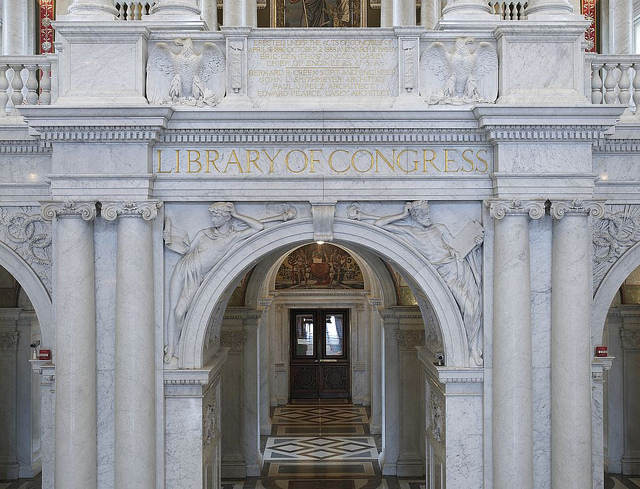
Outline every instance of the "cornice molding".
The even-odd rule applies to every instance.
[[[158,201],[149,201],[141,202],[127,201],[125,202],[115,202],[103,203],[101,211],[101,216],[107,220],[112,221],[120,217],[141,217],[148,222],[156,219],[158,211],[162,205],[162,203]]]
[[[47,221],[51,221],[57,218],[78,218],[80,217],[87,221],[91,221],[96,217],[97,211],[95,202],[78,202],[70,200],[62,202],[42,202],[41,214],[43,219]]]
[[[607,125],[564,125],[560,124],[556,125],[551,124],[545,125],[521,125],[513,124],[497,125],[484,125],[489,140],[500,141],[553,141],[555,140],[563,142],[570,141],[593,141],[604,137],[604,133],[611,127]]]
[[[132,142],[154,142],[158,139],[160,128],[150,128],[144,125],[135,126],[103,125],[105,126],[97,125],[90,126],[84,125],[68,125],[64,126],[39,126],[35,128],[43,141],[52,142],[95,141],[103,142],[107,141]]]
[[[0,154],[38,154],[49,155],[53,152],[51,146],[38,140],[29,141],[23,140],[9,140],[5,141],[0,141]]]
[[[625,154],[630,153],[637,154],[640,150],[640,140],[634,139],[599,139],[593,143],[593,154],[603,154],[620,153]]]
[[[489,200],[485,201],[485,206],[490,210],[490,216],[494,219],[500,220],[509,215],[527,215],[532,219],[541,219],[545,214],[545,201],[523,201],[516,199],[510,201],[496,200]]]

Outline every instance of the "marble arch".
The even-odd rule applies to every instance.
[[[602,339],[606,319],[612,301],[625,280],[640,264],[640,243],[637,243],[624,253],[614,264],[604,277],[595,294],[592,307],[592,316],[591,333],[592,347],[600,343]]]
[[[4,267],[20,284],[29,298],[33,306],[40,324],[42,341],[42,345],[55,345],[55,335],[53,329],[53,312],[51,299],[48,292],[42,282],[28,264],[21,257],[5,244],[0,241],[0,266]]]
[[[195,297],[187,317],[179,347],[179,369],[193,369],[202,367],[204,347],[211,316],[220,299],[231,284],[258,260],[274,251],[287,249],[299,244],[313,241],[313,225],[311,220],[300,219],[272,227],[231,249],[226,260],[218,264],[207,276]],[[334,227],[334,241],[339,244],[364,248],[386,258],[405,274],[413,277],[415,283],[429,299],[440,325],[447,364],[452,366],[467,367],[469,362],[467,339],[461,316],[454,299],[442,279],[432,266],[428,264],[418,252],[399,239],[381,229],[345,219],[336,219]],[[220,322],[215,322],[210,327],[220,328]],[[425,318],[427,311],[421,311]]]

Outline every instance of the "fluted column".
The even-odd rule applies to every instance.
[[[103,204],[101,216],[108,220],[118,219],[116,269],[115,394],[115,489],[156,489],[155,363],[154,358],[154,273],[152,235],[152,222],[156,217],[160,202],[152,201],[139,203],[132,202]]]
[[[493,201],[486,202],[495,221],[494,256],[494,271],[493,368],[493,478],[495,487],[516,487],[524,489],[533,489],[533,375],[529,228],[529,219],[540,219],[545,213],[543,202]]]
[[[28,40],[30,34],[28,26],[29,16],[28,2],[21,0],[3,0],[2,11],[2,55],[22,55],[29,54]]]
[[[591,401],[591,361],[592,357],[590,336],[591,276],[590,270],[591,238],[589,215],[600,217],[605,214],[602,203],[574,201],[570,202],[554,202],[551,206],[551,214],[554,219],[553,225],[551,318],[552,322],[551,341],[551,421],[552,489],[582,489],[592,487],[592,424]]]
[[[74,0],[73,4],[70,5],[68,9],[69,14],[82,20],[115,20],[118,14],[118,12],[114,4],[113,0]]]
[[[45,220],[54,220],[56,241],[54,301],[56,337],[55,362],[56,370],[55,421],[55,487],[73,489],[95,489],[97,484],[96,413],[96,337],[94,251],[93,220],[96,214],[95,204],[91,202],[78,203],[74,202],[56,203],[43,204],[42,213]]]

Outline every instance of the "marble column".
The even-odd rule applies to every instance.
[[[251,311],[243,321],[243,330],[245,334],[245,339],[243,359],[243,389],[242,416],[243,450],[247,476],[260,476],[261,466],[259,408],[259,393],[258,384],[260,380],[258,342],[259,331],[258,327],[261,314],[259,311]]]
[[[633,0],[610,0],[608,12],[609,22],[610,54],[630,54],[634,53],[633,38]]]
[[[416,26],[416,4],[415,0],[392,0],[392,26]]]
[[[488,3],[482,0],[449,0],[442,11],[442,21],[475,20],[499,20],[499,18],[493,15]]]
[[[494,293],[493,348],[493,478],[495,487],[518,487],[524,489],[533,489],[533,374],[530,265],[529,234],[529,218],[538,219],[545,215],[544,202],[493,201],[487,203],[495,223],[494,252]]]
[[[383,449],[379,459],[383,475],[396,475],[399,452],[400,418],[399,357],[397,334],[399,326],[399,320],[392,311],[386,310],[381,312],[383,319],[382,327],[383,341],[382,347],[383,405],[382,439]]]
[[[428,30],[433,30],[437,23],[440,18],[441,13],[439,9],[441,3],[437,0],[421,0],[421,7],[420,11],[421,15],[420,25]]]
[[[28,2],[21,0],[3,0],[2,9],[2,55],[17,55],[34,54],[29,52],[28,41],[30,35],[29,26],[29,13]]]
[[[212,31],[218,30],[217,0],[203,0],[202,7],[202,12],[201,17],[206,23],[209,30]],[[256,10],[256,17],[257,15],[257,8]]]
[[[574,13],[571,3],[567,0],[529,0],[526,8],[524,12],[528,20],[545,20],[564,19],[574,17],[572,14]],[[581,18],[575,15],[576,19],[580,19]]]
[[[381,434],[382,426],[382,414],[383,410],[382,403],[382,367],[381,363],[382,355],[381,347],[382,339],[381,319],[377,307],[381,305],[381,300],[377,298],[370,299],[371,309],[371,371],[371,403],[370,432],[373,434]]]
[[[18,377],[17,366],[17,359],[19,336],[16,325],[21,309],[0,309],[0,391],[2,398],[0,405],[0,450],[0,479],[17,479],[19,475],[19,468],[17,452],[17,381]]]
[[[187,17],[200,19],[201,11],[197,0],[159,0],[151,9],[151,15],[155,18],[163,18],[181,20]]]
[[[591,281],[591,233],[589,223],[589,215],[596,217],[604,216],[604,207],[601,203],[574,201],[568,202],[555,202],[550,206],[553,220],[551,322],[551,423],[552,489],[581,489],[593,487],[592,463],[591,363],[592,357],[590,334]]]
[[[381,18],[380,23],[382,28],[388,28],[393,26],[393,0],[381,0],[380,14]]]
[[[593,359],[592,366],[592,429],[593,445],[592,462],[594,470],[593,483],[593,489],[602,489],[605,485],[604,476],[605,468],[604,464],[605,456],[604,448],[605,444],[605,411],[604,394],[605,372],[611,369],[614,357],[599,357]]]
[[[108,220],[118,219],[116,266],[115,396],[115,488],[150,489],[156,488],[156,418],[155,414],[154,303],[154,278],[152,222],[156,217],[160,202],[149,202],[103,203],[102,216]]]
[[[255,0],[223,0],[223,27],[252,27],[249,22],[251,16],[249,12],[249,3],[255,3]]]
[[[43,219],[54,220],[56,241],[54,301],[56,336],[56,346],[53,359],[56,366],[55,427],[55,488],[72,488],[95,489],[97,484],[96,413],[96,321],[93,220],[96,214],[95,204],[91,202],[78,203],[69,201],[62,203],[45,203],[42,208]]]
[[[114,4],[113,0],[75,0],[69,7],[68,11],[71,16],[76,17],[80,20],[115,20],[118,14],[118,12]]]
[[[623,351],[623,405],[624,449],[622,460],[622,473],[626,475],[640,475],[640,421],[637,416],[640,409],[640,393],[638,387],[640,383],[640,315],[636,307],[630,310],[623,306],[621,312],[623,319],[623,327],[620,331]]]

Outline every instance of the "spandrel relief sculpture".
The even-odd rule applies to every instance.
[[[193,239],[189,238],[188,234],[173,226],[169,219],[165,220],[164,240],[168,248],[182,255],[175,267],[170,282],[169,294],[170,308],[165,333],[165,363],[171,363],[176,354],[185,319],[194,297],[208,272],[217,265],[231,248],[264,229],[266,223],[276,221],[287,221],[296,217],[297,213],[296,209],[288,204],[270,204],[267,209],[278,214],[260,220],[238,213],[232,202],[216,202],[209,207],[212,226],[198,231]]]
[[[455,42],[452,48],[448,49],[443,42],[433,42],[423,51],[420,59],[421,81],[421,94],[429,104],[450,104],[457,105],[475,103],[494,103],[497,97],[498,65],[498,59],[495,47],[491,43],[485,42],[476,43],[472,37],[459,37]]]
[[[457,235],[453,236],[446,225],[431,222],[429,203],[421,200],[406,203],[402,213],[379,217],[365,213],[360,204],[353,203],[348,210],[348,218],[360,220],[374,220],[373,224],[386,230],[400,237],[409,243],[425,257],[434,267],[447,285],[460,309],[468,341],[471,365],[483,365],[482,352],[479,343],[482,320],[481,281],[481,259],[479,246],[483,243],[484,235],[483,227],[476,221],[469,221]]]
[[[216,44],[209,42],[203,44],[200,53],[196,52],[191,38],[174,39],[174,44],[178,47],[179,51],[162,42],[157,43],[150,51],[147,66],[147,100],[152,104],[188,105],[202,107],[206,105],[212,107],[218,105],[225,94],[225,75],[226,63],[224,54]]]

